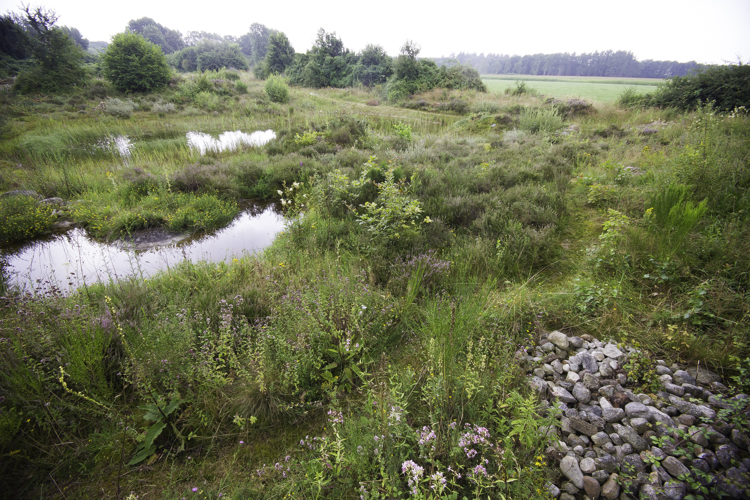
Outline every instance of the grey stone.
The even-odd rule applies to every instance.
[[[609,436],[614,445],[621,446],[623,443],[621,436],[615,432],[609,434]]]
[[[620,490],[620,486],[618,482],[618,475],[613,473],[608,479],[602,486],[601,493],[607,500],[616,500],[619,496]]]
[[[584,448],[582,445],[577,445],[579,446],[575,446],[573,450],[576,456],[583,456],[584,454],[585,449]]]
[[[696,405],[683,400],[676,396],[673,395],[669,397],[670,403],[676,407],[681,413],[687,413],[698,418],[716,419],[716,412],[708,407],[700,405]]]
[[[676,479],[680,476],[685,474],[689,474],[689,469],[677,459],[674,457],[670,456],[662,461],[662,465],[667,471],[670,475]]]
[[[656,425],[658,427],[660,423],[667,427],[675,427],[675,424],[673,420],[670,416],[654,407],[649,406],[649,415],[648,419],[651,423]]]
[[[614,386],[610,385],[605,385],[607,386],[603,386],[598,389],[598,395],[602,397],[608,398],[612,398],[614,394],[615,390]],[[584,382],[585,380],[585,375],[584,377]]]
[[[610,443],[611,441],[608,435],[604,432],[597,432],[597,433],[591,436],[592,441],[598,446],[602,446],[606,443]]]
[[[657,375],[671,375],[672,373],[670,369],[668,367],[660,365],[657,365],[655,368]],[[672,379],[670,376],[670,383]]]
[[[721,445],[716,451],[715,455],[718,460],[723,468],[728,469],[734,466],[735,461],[739,462],[736,451],[732,447],[731,445]]]
[[[599,365],[599,373],[602,377],[607,378],[614,374],[614,370],[611,367],[609,363],[605,362],[601,362]]]
[[[533,375],[536,377],[543,379],[544,378],[546,374],[544,370],[541,368],[535,368],[533,371]]]
[[[696,428],[689,433],[689,439],[694,443],[704,447],[708,447],[708,440],[705,434],[706,431],[705,428]],[[724,437],[717,433],[716,434],[723,438]]]
[[[61,207],[65,205],[65,203],[63,199],[58,197],[50,197],[52,198],[47,198],[40,201],[39,203],[42,204],[47,205],[51,205]]]
[[[682,386],[684,392],[689,394],[698,398],[703,398],[704,389],[696,385],[689,384],[685,382]]]
[[[610,442],[606,442],[608,443],[604,443],[601,447],[602,452],[607,454],[611,454],[616,453],[616,449],[615,445]]]
[[[560,494],[560,500],[576,500],[574,496],[566,492],[564,492]]]
[[[640,489],[639,494],[639,500],[659,500],[656,490],[653,485],[649,484],[643,484]]]
[[[573,387],[572,395],[581,403],[588,403],[591,399],[591,394],[589,390],[582,383],[578,382]]]
[[[689,367],[686,371],[691,376],[699,383],[705,385],[709,385],[714,382],[720,382],[723,378],[718,374],[704,368],[698,369],[694,367]],[[696,382],[689,382],[694,384]]]
[[[645,468],[645,464],[639,455],[635,453],[626,455],[623,459],[623,462],[621,467],[621,471],[623,475],[632,476],[636,476],[640,472],[642,472]]]
[[[686,485],[681,482],[672,480],[666,483],[663,488],[663,491],[666,497],[670,500],[683,500],[686,494]]]
[[[546,483],[545,487],[549,493],[553,498],[557,498],[560,494],[561,492],[559,488],[555,485],[552,483]]]
[[[735,481],[721,475],[717,475],[715,479],[715,483],[718,488],[732,498],[743,498],[743,488]]]
[[[682,414],[676,418],[677,421],[682,424],[688,426],[693,426],[695,423],[697,419],[692,415],[686,414]]]
[[[630,425],[634,430],[640,434],[645,433],[650,427],[647,419],[639,417],[635,417],[630,419]]]
[[[599,482],[600,486],[601,485],[605,483],[609,477],[609,473],[603,470],[597,470],[590,475]]]
[[[604,409],[602,417],[605,421],[610,423],[615,422],[620,422],[625,416],[625,411],[620,408],[607,408],[609,409]]]
[[[581,348],[583,346],[584,340],[579,337],[575,336],[573,337],[568,337],[569,345],[574,348],[577,349]]]
[[[591,353],[591,354],[596,361],[598,362],[602,362],[606,357],[604,354],[601,350],[596,350]]]
[[[617,380],[619,384],[624,385],[627,383],[627,376],[623,373],[618,373],[616,377]]]
[[[711,469],[715,470],[719,468],[721,464],[715,454],[709,450],[705,452],[698,455],[698,459],[699,458],[707,462]]]
[[[619,467],[617,460],[611,455],[604,455],[594,460],[597,470],[603,470],[611,474],[617,471]]]
[[[538,392],[541,392],[547,389],[547,384],[541,377],[535,376],[530,379],[528,383],[532,389]]]
[[[567,372],[566,381],[576,384],[574,383],[578,382],[580,380],[580,376],[574,371],[569,371]],[[570,365],[565,365],[568,366]]]
[[[617,359],[623,355],[622,351],[619,350],[616,345],[612,344],[607,344],[602,351],[604,355],[610,358]]]
[[[750,446],[750,441],[746,435],[742,432],[737,429],[732,429],[731,434],[731,441],[739,448],[743,450],[747,450]]]
[[[625,426],[618,424],[614,424],[614,427],[617,433],[622,437],[625,442],[630,444],[636,452],[642,451],[648,448],[648,444],[632,427]]]
[[[569,393],[570,392],[560,386],[556,386],[551,390],[551,394],[558,399],[566,403],[576,403],[579,401]]]
[[[570,427],[584,435],[588,436],[592,436],[598,432],[596,426],[579,418],[571,418],[569,423]]]
[[[579,355],[583,369],[588,371],[592,373],[596,373],[599,369],[597,361],[588,353],[584,352]]]
[[[569,360],[568,367],[569,365],[569,371],[576,372],[576,373],[580,371],[580,364],[576,362]]]
[[[567,336],[561,332],[557,331],[552,331],[548,336],[548,340],[557,346],[562,349],[567,349],[569,345],[569,341]]]
[[[576,459],[572,457],[566,456],[561,460],[560,467],[562,474],[579,490],[584,488],[583,478],[583,474]]]
[[[545,375],[552,375],[554,374],[554,370],[552,366],[550,364],[546,363],[544,364],[543,364],[542,368],[545,373]]]
[[[705,473],[710,473],[711,469],[710,465],[704,460],[699,458],[695,458],[697,459],[692,460],[691,465],[693,469],[699,470]]]
[[[579,466],[581,471],[585,474],[591,474],[596,470],[596,466],[594,460],[590,458],[585,458],[580,461]]]
[[[598,499],[601,491],[601,487],[598,481],[592,477],[588,476],[584,476],[584,489],[588,497],[594,500]]]
[[[682,397],[685,393],[685,389],[682,386],[670,383],[664,383],[663,385],[666,391],[671,394]]]
[[[627,416],[631,418],[636,417],[647,418],[650,416],[650,412],[647,406],[642,403],[634,402],[629,402],[625,407],[625,412]]]
[[[563,374],[563,367],[562,363],[558,358],[551,363],[553,370],[559,374]]]
[[[592,373],[584,372],[582,377],[582,381],[585,387],[591,391],[595,391],[599,390],[601,384],[598,378],[596,378]]]
[[[682,385],[683,383],[696,384],[696,379],[687,372],[683,370],[678,370],[673,373],[673,379],[675,384]]]

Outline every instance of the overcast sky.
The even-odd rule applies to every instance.
[[[633,0],[614,2],[610,0],[499,0],[466,2],[387,0],[368,1],[336,0],[273,0],[246,2],[218,0],[203,2],[192,0],[173,1],[147,0],[103,1],[83,0],[48,0],[30,4],[51,7],[60,17],[58,24],[78,28],[89,41],[109,41],[113,35],[122,31],[131,19],[150,17],[160,24],[183,33],[194,30],[239,36],[247,32],[251,23],[257,22],[285,33],[297,52],[304,52],[312,46],[318,28],[337,33],[349,50],[360,51],[367,43],[380,44],[391,55],[397,55],[405,40],[414,40],[422,49],[420,56],[434,57],[463,52],[511,54],[629,50],[639,59],[694,61],[703,63],[750,62],[750,0]],[[20,0],[0,0],[0,12],[18,10]]]

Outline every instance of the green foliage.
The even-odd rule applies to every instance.
[[[294,50],[285,34],[281,32],[270,34],[268,41],[268,46],[265,58],[260,64],[256,65],[254,72],[255,76],[265,80],[270,74],[282,74],[293,61],[295,54]]]
[[[162,407],[161,403],[157,401],[151,404],[140,407],[145,413],[142,419],[154,423],[148,427],[143,435],[138,437],[142,439],[138,447],[136,453],[127,464],[128,466],[136,465],[153,455],[157,450],[156,440],[168,426],[171,426],[179,437],[182,437],[174,424],[172,415],[185,401],[176,397]],[[179,451],[184,450],[184,440],[183,438],[182,447]]]
[[[40,7],[32,9],[28,6],[24,8],[25,20],[33,36],[29,38],[32,56],[36,65],[20,73],[13,88],[22,93],[41,92],[49,93],[67,89],[84,82],[86,75],[83,65],[83,52],[68,35],[65,31],[55,26],[58,16],[53,12]]]
[[[53,214],[52,206],[38,203],[33,197],[19,195],[17,196],[7,196],[0,198],[0,243],[7,243],[26,240],[51,231],[52,226],[56,218]]]
[[[551,134],[562,128],[564,124],[559,112],[555,107],[550,106],[548,107],[534,108],[524,107],[519,118],[519,125],[520,129],[533,133],[542,133]]]
[[[616,102],[617,106],[621,108],[632,108],[642,106],[648,102],[648,99],[649,98],[638,92],[636,88],[631,86],[627,88],[621,93]]]
[[[104,112],[112,116],[115,116],[121,118],[129,118],[132,114],[132,113],[138,109],[138,105],[130,99],[108,98],[105,102]]]
[[[687,201],[689,194],[689,188],[684,185],[670,184],[667,188],[656,193],[648,203],[649,207],[646,212],[646,220],[654,224],[654,230],[659,237],[660,251],[663,256],[670,257],[681,247],[688,235],[698,223],[707,211],[707,199],[696,205],[691,201]]]
[[[508,95],[518,96],[526,94],[536,95],[537,91],[529,86],[525,81],[515,81],[515,88],[507,88],[504,93]]]
[[[394,123],[393,127],[397,134],[399,138],[400,138],[407,142],[412,142],[412,133],[411,126],[402,122]]]
[[[171,74],[164,55],[157,46],[135,33],[121,33],[115,36],[102,57],[102,64],[105,77],[111,82],[115,88],[123,92],[144,92],[156,90],[164,87],[169,81]]]
[[[745,64],[712,66],[698,70],[686,76],[678,76],[671,79],[657,90],[648,101],[653,106],[672,107],[682,110],[692,110],[704,103],[713,103],[716,109],[723,111],[730,111],[739,106],[750,107],[750,65]]]
[[[289,100],[289,89],[285,79],[279,76],[271,75],[267,80],[264,86],[264,89],[269,98],[272,102],[283,103],[287,103]]]
[[[179,31],[167,28],[153,20],[152,18],[145,17],[135,20],[131,20],[127,26],[127,32],[141,35],[147,41],[159,47],[164,54],[171,54],[184,48],[185,44]]]

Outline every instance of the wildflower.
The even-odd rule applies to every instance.
[[[198,490],[198,488],[197,487],[193,487],[192,490],[192,492],[197,492]]]
[[[283,195],[283,192],[281,190],[277,190],[277,192],[279,195]]]
[[[239,444],[243,445],[241,444],[244,444],[244,441],[240,440],[239,443]]]

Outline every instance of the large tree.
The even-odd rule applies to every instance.
[[[142,35],[144,39],[158,45],[165,54],[169,54],[183,49],[185,44],[179,31],[169,29],[153,20],[152,18],[145,17],[135,20],[131,20],[126,27],[128,31]]]
[[[283,32],[277,32],[270,35],[266,55],[262,63],[256,66],[255,76],[264,79],[273,74],[282,74],[294,59],[295,52],[289,40]]]
[[[126,32],[116,35],[102,57],[102,62],[105,76],[118,90],[126,92],[143,92],[155,90],[164,87],[170,80],[170,70],[164,55],[159,47],[143,38],[140,34]]]
[[[22,72],[16,82],[16,89],[22,92],[53,92],[65,89],[83,82],[86,75],[83,65],[84,52],[79,48],[66,32],[54,25],[59,18],[55,12],[41,7],[33,8],[26,6],[23,10],[29,33],[29,39],[32,56],[36,65],[31,69]]]

